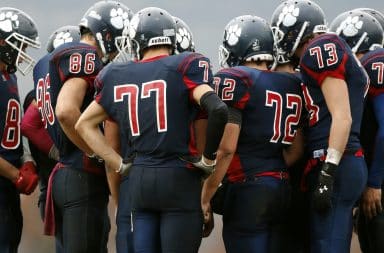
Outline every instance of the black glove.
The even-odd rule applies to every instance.
[[[313,194],[313,199],[314,209],[319,212],[323,213],[327,211],[332,207],[331,204],[331,200],[333,192],[334,176],[337,166],[337,165],[327,162],[325,162],[322,166],[322,168],[319,174],[317,187],[315,189],[314,196]]]
[[[206,164],[203,156],[180,156],[182,157],[178,157],[182,160],[190,163],[195,167],[201,170],[204,174],[204,178],[208,177],[210,175],[214,172],[215,168],[216,162],[215,162],[211,165]]]

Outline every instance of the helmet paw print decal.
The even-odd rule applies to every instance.
[[[19,26],[18,15],[10,11],[6,12],[4,12],[0,13],[0,29],[6,32],[10,32],[13,30],[13,26],[17,27]]]
[[[53,47],[56,48],[61,45],[65,43],[71,42],[73,41],[73,37],[72,37],[70,32],[58,32],[60,33],[56,34],[55,39],[53,41]]]
[[[349,16],[342,22],[341,23],[339,27],[338,27],[336,32],[337,32],[339,35],[341,31],[345,36],[350,37],[352,37],[356,35],[363,26],[363,21],[361,20],[359,20],[359,16]]]
[[[180,48],[187,49],[191,44],[191,34],[188,32],[186,28],[179,28],[177,31],[176,37],[177,43],[182,47]]]
[[[281,23],[285,26],[288,27],[293,26],[296,22],[300,12],[300,10],[297,6],[296,9],[294,5],[289,5],[291,6],[285,6],[279,16],[279,22],[277,23]]]
[[[129,16],[128,12],[125,12],[122,8],[118,8],[118,9],[113,8],[110,12],[111,19],[110,21],[113,26],[117,29],[123,29],[124,27],[129,25]]]
[[[239,38],[241,35],[242,29],[236,24],[229,27],[226,33],[226,40],[229,45],[232,46],[238,43],[239,39]]]

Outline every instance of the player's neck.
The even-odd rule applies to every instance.
[[[295,69],[294,69],[293,65],[289,64],[291,63],[288,63],[284,64],[280,64],[276,66],[275,71],[282,72],[292,73],[296,73]]]
[[[143,60],[150,59],[155,57],[165,55],[169,55],[170,53],[168,48],[155,48],[153,49],[149,48],[148,51],[147,49],[143,55],[142,61]]]
[[[244,62],[244,64],[243,65],[248,67],[253,68],[260,70],[268,70],[268,67],[267,62],[263,61],[264,62],[259,62],[251,61],[249,62]]]

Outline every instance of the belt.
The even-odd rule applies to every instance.
[[[359,149],[346,149],[343,154],[344,155],[353,155],[357,157],[363,157],[364,155],[363,149],[361,148],[357,148]],[[312,158],[322,160],[320,161],[324,161],[326,156],[326,149],[317,149],[319,150],[314,150],[312,153]]]
[[[247,176],[241,180],[233,182],[234,183],[241,183],[249,181],[254,181],[261,177],[271,177],[282,180],[289,180],[289,174],[288,172],[280,171],[264,171],[266,172],[261,172],[256,174],[252,176]]]

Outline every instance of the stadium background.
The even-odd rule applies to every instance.
[[[181,18],[188,24],[193,32],[197,50],[210,58],[213,64],[214,70],[218,70],[218,46],[221,41],[224,27],[233,17],[246,14],[256,15],[269,20],[280,0],[261,1],[257,0],[169,0],[120,0],[135,12],[145,7],[154,6],[166,9],[173,15]],[[42,43],[41,49],[28,52],[36,59],[42,57],[46,52],[45,46],[47,38],[56,29],[64,25],[76,25],[89,7],[96,1],[88,0],[5,0],[1,0],[0,7],[8,6],[18,8],[26,12],[34,19],[39,31],[40,39]],[[53,252],[53,239],[42,235],[42,225],[38,211],[37,205],[38,189],[32,196],[22,197],[22,205],[24,217],[24,227],[19,253],[48,253]],[[341,12],[358,7],[370,7],[384,12],[384,0],[369,0],[365,1],[357,0],[315,0],[323,9],[329,22]],[[220,232],[221,226],[221,218],[216,216],[216,226],[214,232],[208,239],[204,239],[201,248],[200,253],[224,253]],[[33,86],[31,73],[25,77],[18,75],[21,98],[23,99],[25,95]],[[114,252],[114,237],[115,228],[114,223],[110,236],[110,253]],[[355,236],[352,245],[351,253],[360,253]],[[115,212],[110,208],[112,218]]]

